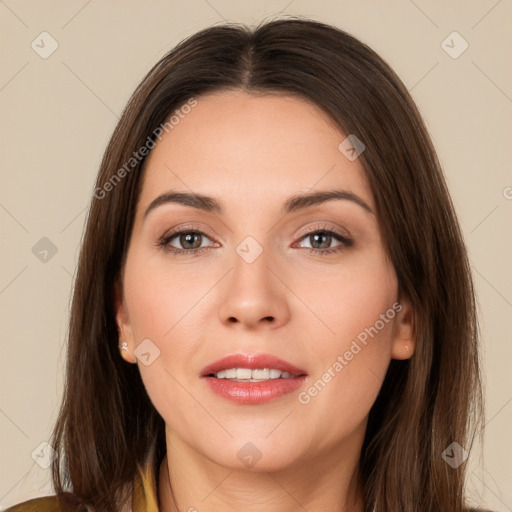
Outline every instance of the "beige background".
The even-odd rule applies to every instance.
[[[481,312],[484,370],[486,374],[487,422],[482,460],[472,456],[468,490],[474,502],[500,512],[512,511],[512,415],[511,344],[512,290],[511,260],[512,176],[511,170],[512,78],[510,61],[512,9],[510,0],[453,1],[427,0],[355,1],[268,0],[256,3],[233,0],[151,1],[0,1],[1,47],[0,97],[2,149],[1,158],[0,225],[3,246],[0,275],[0,306],[2,314],[2,337],[0,371],[0,509],[28,498],[51,493],[49,470],[43,468],[31,457],[35,449],[48,438],[61,397],[68,307],[86,210],[101,157],[118,117],[135,86],[158,59],[185,36],[224,19],[252,23],[279,12],[304,15],[338,25],[370,45],[392,65],[412,93],[424,117],[438,151],[460,219],[470,253]],[[449,55],[440,44],[455,30],[470,45],[457,59]],[[43,236],[51,240],[58,252],[46,254],[47,262],[33,248]],[[51,49],[49,36],[38,36],[46,30],[59,46],[46,60],[31,48],[33,40],[40,53]],[[448,38],[452,53],[462,49],[463,40]]]

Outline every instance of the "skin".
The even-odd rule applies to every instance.
[[[297,511],[363,511],[362,489],[357,479],[359,459],[369,412],[376,398],[391,359],[407,359],[414,353],[413,314],[409,301],[399,297],[396,273],[386,254],[375,214],[348,200],[333,200],[282,216],[281,208],[286,199],[295,194],[340,188],[357,195],[375,211],[374,200],[359,158],[351,162],[337,147],[346,137],[317,106],[298,98],[224,91],[197,98],[198,103],[149,153],[122,280],[117,288],[116,314],[121,340],[128,343],[122,357],[138,366],[150,398],[166,424],[167,455],[161,466],[158,485],[161,510],[174,512],[168,483],[170,477],[180,511]],[[307,382],[297,391],[263,405],[240,405],[213,394],[200,377],[201,370],[212,362],[231,353],[269,353],[290,362],[309,373]],[[306,405],[297,399],[349,349],[353,340],[397,302],[403,307]],[[144,211],[155,198],[170,189],[212,195],[224,207],[221,215],[170,202],[153,209],[144,220]],[[206,234],[184,246],[178,234],[169,244],[184,251],[200,244],[204,249],[198,255],[176,255],[156,245],[160,237],[180,226],[190,226]],[[321,255],[321,251],[342,245],[336,238],[320,240],[320,246],[302,230],[339,229],[354,241],[339,252]],[[235,249],[249,235],[264,249],[254,262],[248,264]],[[146,337],[160,350],[160,355],[146,367],[133,352]],[[261,459],[250,469],[236,455],[250,441],[261,452]]]

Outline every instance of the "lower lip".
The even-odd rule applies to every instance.
[[[268,380],[263,382],[240,382],[212,377],[205,377],[206,382],[212,391],[222,397],[240,404],[262,404],[277,399],[298,389],[304,383],[306,375],[298,377],[285,379],[281,378]]]

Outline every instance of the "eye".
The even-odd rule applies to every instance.
[[[177,255],[197,255],[204,250],[215,246],[207,243],[208,240],[212,241],[205,233],[199,230],[188,227],[182,227],[161,237],[157,242],[157,246]],[[310,247],[305,247],[299,243],[299,247],[306,249],[311,253],[318,255],[325,255],[339,252],[353,245],[353,240],[346,235],[334,230],[321,227],[303,234],[300,240],[304,240],[310,243]],[[339,242],[333,246],[333,242]]]
[[[165,235],[157,241],[157,246],[171,252],[178,254],[188,254],[186,255],[196,254],[211,246],[202,244],[208,240],[212,240],[203,232],[196,229],[192,229],[188,227],[184,227]],[[178,243],[178,247],[174,245]]]
[[[310,253],[323,255],[335,253],[339,252],[353,245],[353,240],[347,236],[331,229],[323,228],[317,228],[314,230],[309,232],[302,236],[301,240],[305,240],[310,243],[310,247],[305,247],[303,248],[308,249]],[[334,246],[331,244],[337,240],[338,244]]]

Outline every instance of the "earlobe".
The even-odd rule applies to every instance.
[[[115,304],[114,305],[118,336],[120,354],[125,361],[132,363],[136,363],[136,359],[133,353],[135,347],[134,346],[133,334],[127,313],[123,297],[122,288],[119,282],[115,282],[114,289]]]
[[[396,317],[391,355],[392,359],[402,360],[411,358],[414,353],[416,342],[414,323],[414,311],[409,301],[404,299],[400,301],[401,308]]]

